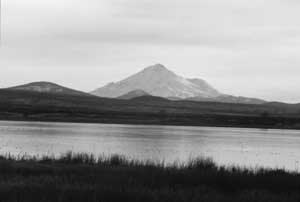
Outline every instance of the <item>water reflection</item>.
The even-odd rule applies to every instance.
[[[70,150],[77,152],[85,152],[92,153],[96,155],[109,154],[122,154],[133,158],[144,159],[163,160],[167,162],[171,162],[178,160],[183,162],[192,157],[201,156],[212,157],[218,164],[247,166],[282,167],[292,170],[298,170],[299,166],[300,152],[300,136],[298,131],[292,130],[272,130],[229,128],[199,127],[152,126],[116,125],[92,124],[46,123],[20,122],[0,122],[0,153],[39,155],[51,154],[58,155]]]

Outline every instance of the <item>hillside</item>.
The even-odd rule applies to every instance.
[[[238,96],[239,97],[228,95],[222,95],[215,97],[211,98],[195,97],[186,99],[186,100],[202,102],[220,102],[227,103],[244,104],[262,104],[266,103],[266,101],[261,99],[254,98],[250,98]]]
[[[27,91],[45,93],[53,93],[58,94],[73,95],[90,96],[90,94],[76,90],[65,87],[51,82],[46,82],[42,81],[44,82],[34,82],[23,85],[12,87],[7,89],[12,90]]]
[[[17,90],[3,89],[0,92],[0,119],[5,120],[21,120],[44,121],[83,122],[110,123],[150,124],[175,125],[221,126],[244,127],[279,128],[300,128],[300,106],[283,104],[282,105],[264,104],[260,105],[240,104],[205,102],[183,101],[171,101],[163,98],[159,98],[152,96],[150,98],[146,96],[129,100],[123,100],[81,95],[70,95]]]

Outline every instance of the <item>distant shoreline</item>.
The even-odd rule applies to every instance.
[[[11,90],[0,90],[0,120],[65,122],[94,123],[130,124],[155,125],[198,126],[223,127],[256,128],[271,129],[300,129],[300,105],[289,105],[277,103],[270,103],[261,105],[239,104],[211,102],[177,101],[144,99],[140,100],[123,100],[103,98],[92,96],[87,96],[69,95],[53,93],[45,93]]]
[[[49,117],[49,114],[44,114],[39,117],[26,117],[26,118],[18,116],[7,116],[0,113],[0,121],[16,121],[39,122],[68,123],[106,124],[112,124],[135,125],[146,125],[169,126],[182,126],[205,127],[213,127],[236,128],[243,128],[266,129],[291,130],[300,130],[300,125],[295,126],[289,124],[289,119],[295,119],[293,118],[284,118],[286,124],[278,125],[270,125],[270,123],[264,125],[262,120],[261,124],[257,124],[257,123],[261,117],[250,116],[246,117],[242,117],[223,115],[221,117],[213,115],[201,115],[201,122],[197,119],[189,119],[185,116],[177,116],[175,120],[170,120],[158,118],[156,119],[152,117],[142,119],[138,117],[122,118],[108,118],[106,117],[92,118],[85,116],[75,116],[71,117],[65,114],[60,116],[53,116]],[[220,121],[220,119],[226,120],[230,119],[236,121],[230,124]],[[237,121],[245,121],[245,120],[251,123],[249,124],[242,124]],[[271,117],[271,119],[282,119],[279,117]],[[257,119],[256,123],[253,121]],[[216,122],[213,122],[215,118]]]

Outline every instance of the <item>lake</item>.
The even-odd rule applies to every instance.
[[[8,153],[16,155],[59,155],[68,151],[92,153],[96,155],[104,155],[119,154],[136,159],[150,159],[156,161],[164,161],[168,163],[176,161],[181,162],[186,162],[191,158],[201,156],[214,158],[212,159],[220,165],[234,165],[250,167],[258,167],[284,168],[290,170],[299,170],[300,166],[300,131],[294,130],[277,130],[234,128],[166,126],[132,125],[66,123],[26,122],[0,121],[0,154],[6,154]]]

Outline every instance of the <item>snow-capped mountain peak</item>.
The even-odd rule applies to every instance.
[[[92,92],[92,94],[103,97],[111,97],[113,98],[121,96],[132,91],[138,90],[142,90],[154,96],[164,97],[166,98],[171,97],[186,98],[198,96],[209,97],[215,97],[221,95],[217,90],[212,87],[206,82],[200,79],[187,79],[178,75],[171,71],[161,64],[157,64],[152,66],[148,67],[137,73],[121,81],[115,83],[111,83],[107,85]]]

